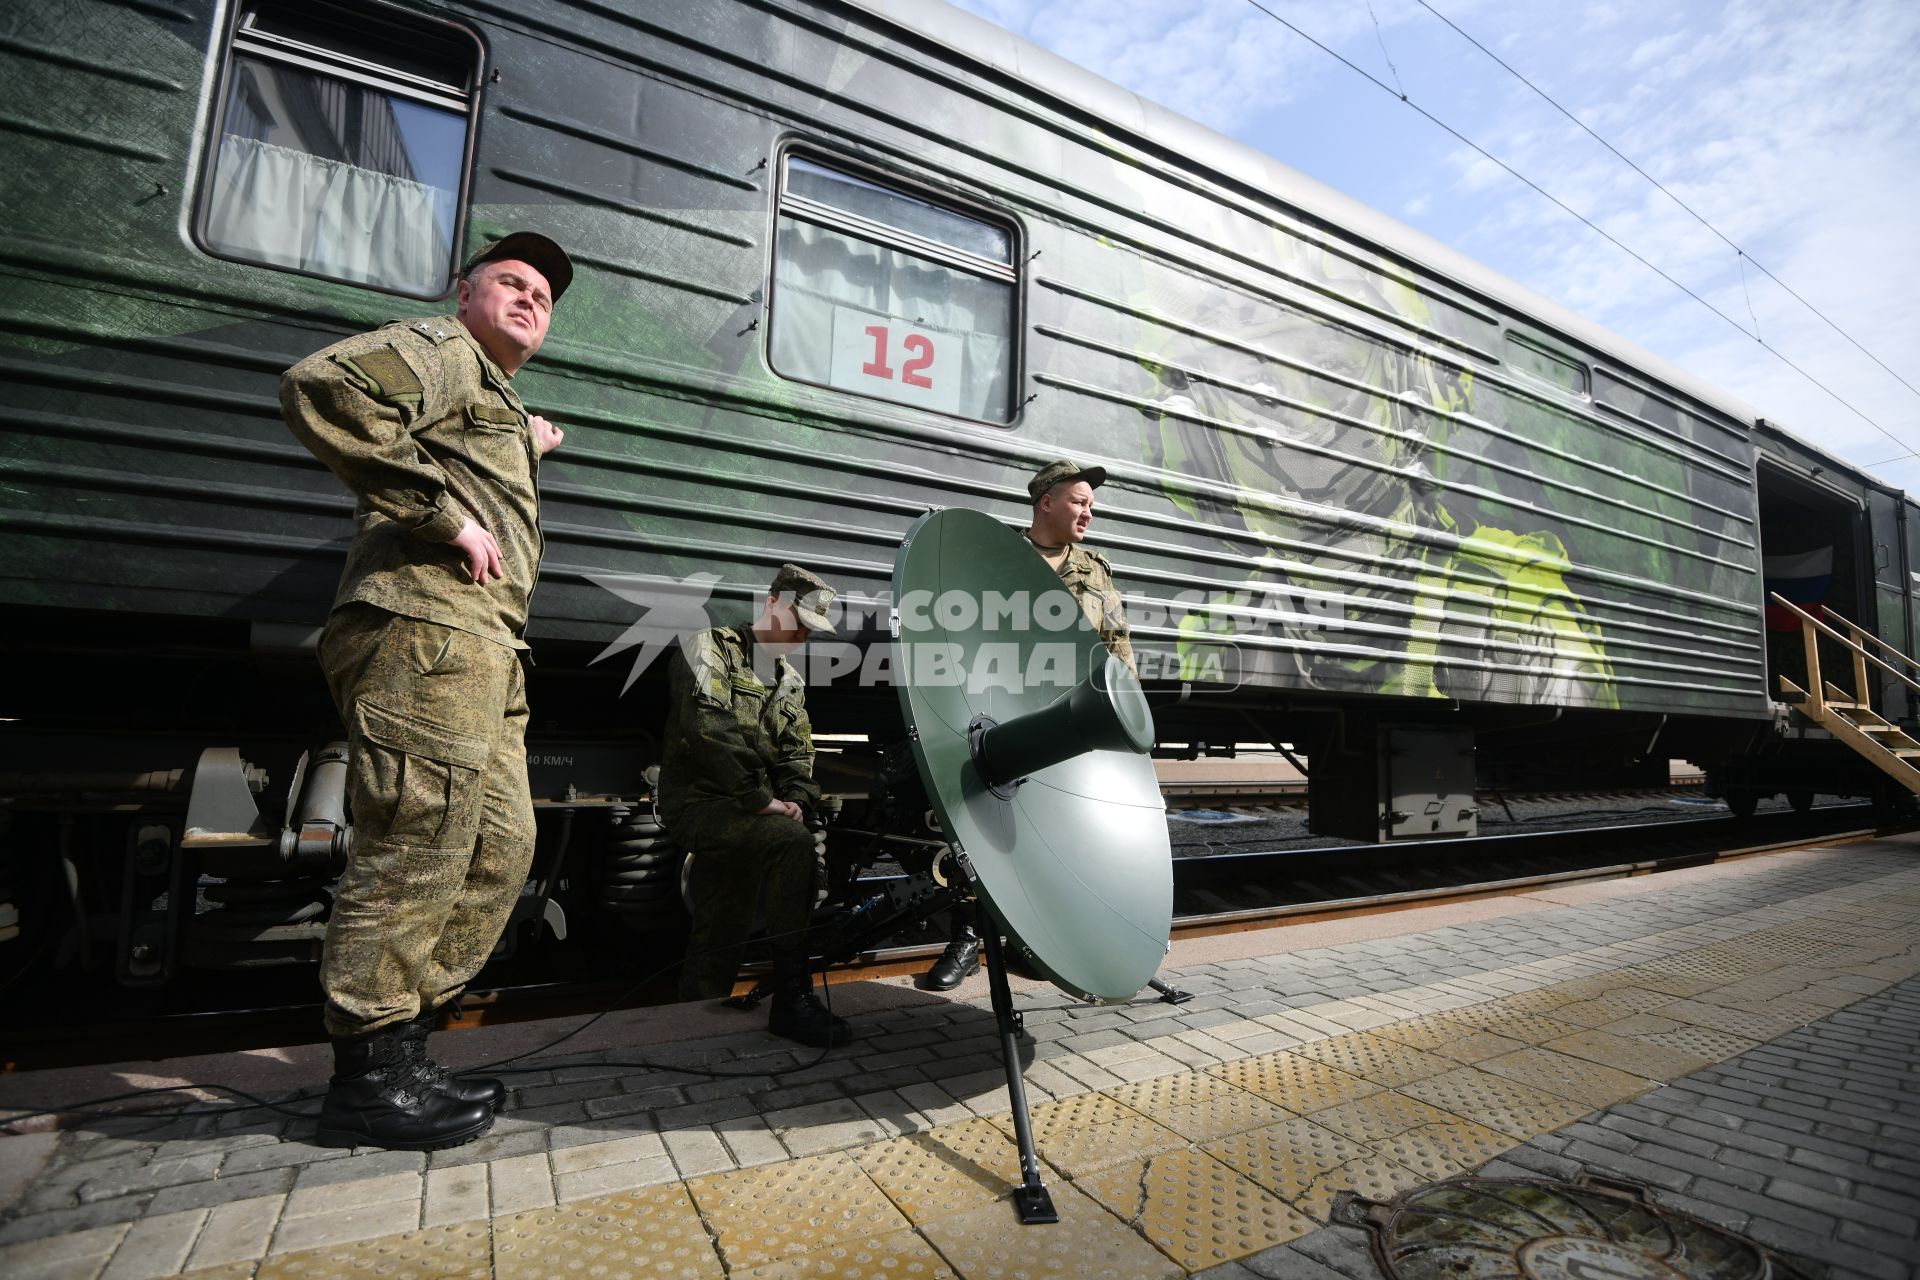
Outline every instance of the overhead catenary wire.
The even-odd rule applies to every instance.
[[[1744,268],[1748,264],[1766,276],[1839,335],[1910,391],[1920,396],[1920,390],[1804,297],[1696,210],[1531,80],[1513,67],[1426,0],[1417,0],[1424,8],[1508,72],[1671,200],[1679,207],[1736,252],[1742,264],[1744,290]]]
[[[1590,230],[1758,344],[1805,380],[1905,451],[1902,457],[1920,453],[1898,436],[1746,326],[1511,165],[1369,71],[1328,46],[1258,0],[1247,0],[1248,4],[1421,115],[1425,119],[1579,221]]]

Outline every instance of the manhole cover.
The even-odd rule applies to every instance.
[[[1648,1200],[1642,1188],[1590,1179],[1580,1183],[1465,1177],[1414,1188],[1385,1203],[1346,1196],[1334,1208],[1334,1220],[1369,1229],[1381,1270],[1397,1280],[1807,1280],[1806,1274],[1752,1241],[1693,1216],[1663,1209]]]

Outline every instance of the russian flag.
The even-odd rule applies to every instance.
[[[1822,618],[1830,586],[1834,548],[1828,547],[1795,554],[1764,556],[1763,561],[1764,586],[1768,595],[1766,606],[1766,625],[1769,630],[1796,631],[1802,626],[1799,617],[1770,599],[1775,592],[1816,618]]]

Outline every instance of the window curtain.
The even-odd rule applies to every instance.
[[[788,377],[830,383],[834,307],[847,306],[963,336],[960,406],[962,415],[1004,423],[1009,417],[1012,293],[1009,286],[785,216],[779,222],[771,347],[774,366]]]
[[[220,144],[205,235],[211,248],[237,257],[415,293],[434,293],[445,287],[450,249],[439,227],[451,223],[451,193],[440,188],[228,133]]]

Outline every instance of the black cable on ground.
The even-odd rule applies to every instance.
[[[216,1083],[194,1083],[135,1090],[111,1096],[17,1112],[0,1121],[0,1131],[19,1132],[13,1127],[23,1121],[51,1115],[67,1115],[90,1119],[153,1118],[156,1126],[178,1120],[237,1114],[264,1108],[295,1119],[314,1120],[318,1112],[292,1110],[291,1106],[322,1098],[325,1090],[306,1090],[274,1103],[233,1086]],[[632,994],[682,963],[678,961],[647,973],[624,989],[612,1002],[580,1024],[541,1045],[491,1063],[451,1070],[449,1074],[466,1078],[483,1072],[530,1073],[550,1069],[537,1066],[513,1067],[513,1063],[549,1052],[621,1007]],[[821,1047],[811,1059],[778,1068],[735,1071],[641,1060],[607,1060],[601,1065],[686,1073],[714,1078],[777,1077],[818,1066],[832,1051],[832,1045]],[[105,1104],[146,1097],[156,1097],[194,1090],[223,1092],[250,1100],[244,1106],[118,1111],[96,1111]],[[831,1018],[831,984],[823,980],[827,995],[824,1006]]]

